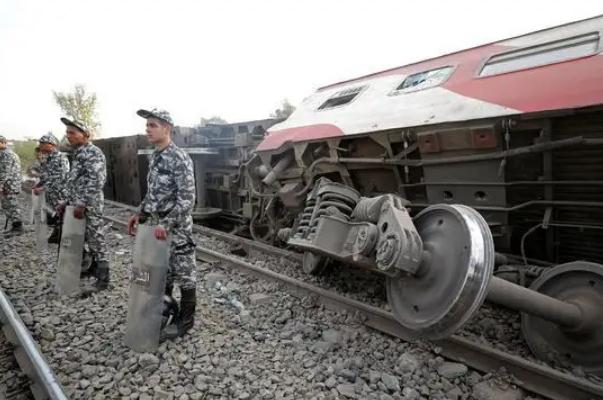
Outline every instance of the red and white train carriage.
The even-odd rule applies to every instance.
[[[294,226],[279,230],[279,238],[304,251],[304,270],[317,272],[332,258],[386,274],[389,304],[398,321],[413,335],[435,338],[451,334],[470,318],[485,298],[523,311],[522,330],[531,349],[544,359],[559,356],[584,367],[588,371],[603,375],[603,306],[603,239],[603,15],[322,87],[303,101],[287,120],[270,128],[248,168],[254,195],[271,199],[264,214],[273,219],[273,225],[286,225],[287,216],[296,215]],[[526,289],[492,276],[495,267],[513,268],[513,264],[551,266]]]
[[[416,209],[441,202],[467,204],[481,211],[489,222],[499,249],[520,254],[522,241],[527,257],[559,262],[580,258],[599,262],[603,261],[603,114],[603,42],[603,15],[450,54],[323,87],[305,99],[287,120],[270,128],[267,136],[257,149],[264,165],[272,169],[285,158],[267,181],[279,183],[279,194],[287,207],[295,208],[316,177],[325,176],[353,187],[363,195],[395,193],[408,200]],[[542,222],[548,229],[529,230]]]

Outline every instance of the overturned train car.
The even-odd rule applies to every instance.
[[[275,173],[267,180],[256,179],[257,186],[264,185],[263,191],[277,196],[287,208],[300,209],[315,180],[321,176],[354,188],[365,197],[392,192],[409,201],[414,212],[433,204],[466,204],[478,210],[488,222],[498,250],[557,263],[579,259],[603,262],[603,137],[603,58],[600,39],[603,19],[599,17],[475,48],[324,87],[306,99],[288,120],[269,129],[267,137],[258,147],[259,162]]]
[[[265,219],[259,217],[263,204],[263,199],[255,196],[248,190],[248,177],[242,173],[245,163],[251,159],[252,153],[264,137],[267,129],[281,120],[277,119],[265,119],[228,124],[216,124],[200,127],[176,127],[173,138],[176,144],[184,149],[191,156],[194,166],[196,186],[196,202],[193,214],[197,222],[248,235],[260,235],[258,239],[263,239],[268,231]],[[96,140],[95,144],[104,152],[107,160],[107,182],[104,189],[106,199],[137,206],[146,192],[146,177],[148,170],[148,155],[153,151],[145,135],[135,135]]]
[[[317,273],[334,260],[385,274],[388,302],[397,321],[408,330],[409,337],[439,338],[452,334],[472,317],[485,299],[522,311],[522,331],[532,351],[543,359],[560,358],[603,376],[603,323],[600,316],[603,303],[603,171],[603,61],[601,37],[603,17],[599,16],[323,87],[304,100],[287,120],[270,128],[248,165],[253,192],[267,200],[265,214],[274,216],[279,239],[304,253],[304,270]]]

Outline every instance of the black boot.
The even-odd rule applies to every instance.
[[[97,266],[98,266],[96,260],[86,251],[84,251],[82,261],[82,265],[80,274],[80,278],[85,278],[93,276],[96,276]]]
[[[18,236],[24,233],[24,231],[23,226],[21,221],[16,221],[12,223],[12,226],[10,230],[3,235],[8,238],[11,237]]]
[[[97,279],[95,285],[96,291],[106,290],[108,288],[110,277],[109,265],[108,261],[101,261],[96,263],[95,275]]]
[[[181,289],[181,298],[180,311],[178,321],[178,336],[182,336],[189,330],[193,327],[194,323],[194,318],[196,307],[196,287],[191,289]]]
[[[161,340],[168,339],[172,339],[182,336],[194,326],[194,317],[196,306],[196,288],[191,289],[181,289],[181,296],[179,312],[174,323],[166,327],[162,333]]]

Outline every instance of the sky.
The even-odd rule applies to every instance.
[[[65,130],[59,119],[62,115],[52,96],[53,91],[69,91],[77,84],[83,84],[98,97],[102,137],[130,135],[144,132],[144,121],[134,113],[137,109],[159,107],[169,110],[177,125],[194,126],[203,117],[219,116],[230,122],[267,118],[286,97],[294,106],[321,86],[560,24],[603,14],[603,2],[599,0],[581,0],[560,2],[535,0],[513,1],[434,0],[430,1],[336,0],[177,0],[165,1],[141,0],[0,0],[0,133],[12,139],[40,136],[50,130],[60,137]]]

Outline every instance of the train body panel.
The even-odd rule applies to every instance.
[[[360,134],[384,130],[415,127],[556,110],[582,108],[603,103],[603,60],[600,37],[603,27],[603,16],[589,19],[466,50],[324,87],[305,99],[286,121],[271,128],[267,137],[258,147],[258,151],[274,151],[286,144],[316,140],[320,138]]]
[[[603,262],[603,251],[597,243],[603,238],[603,157],[603,60],[600,37],[603,30],[603,16],[589,19],[466,50],[398,68],[323,87],[307,98],[287,120],[272,127],[257,149],[260,160],[270,170],[281,168],[273,185],[264,185],[264,191],[278,197],[290,212],[302,209],[305,198],[318,178],[325,177],[354,188],[365,197],[393,193],[406,199],[415,213],[432,204],[465,204],[479,210],[490,226],[498,251],[554,262],[572,261],[578,258]]]

